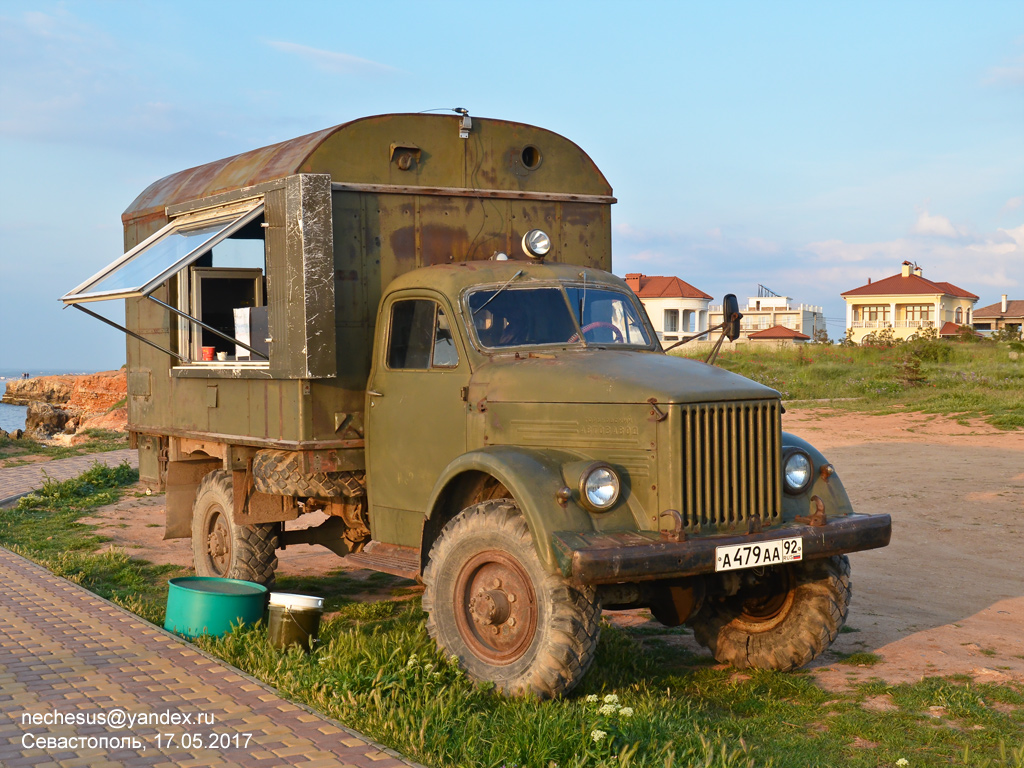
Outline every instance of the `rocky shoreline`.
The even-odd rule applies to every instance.
[[[124,432],[127,424],[127,388],[126,373],[123,369],[92,374],[45,376],[28,379],[15,379],[7,381],[5,391],[0,401],[7,404],[27,406],[25,435],[37,439],[61,442],[70,441],[79,433],[92,428]],[[11,437],[21,437],[15,433]]]

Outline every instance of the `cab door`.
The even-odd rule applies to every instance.
[[[472,374],[449,304],[438,295],[417,292],[394,295],[386,300],[379,320],[387,325],[379,331],[367,395],[367,466],[371,532],[375,540],[418,547],[423,520],[435,482],[450,462],[466,451],[467,406],[462,394]]]

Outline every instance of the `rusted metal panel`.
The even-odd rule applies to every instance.
[[[164,539],[185,538],[191,536],[192,508],[200,482],[209,472],[222,468],[223,462],[219,459],[201,459],[203,460],[170,461],[167,470],[166,523]]]

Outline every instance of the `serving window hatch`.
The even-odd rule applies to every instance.
[[[187,364],[250,361],[265,365],[269,358],[266,336],[266,257],[264,231],[261,225],[265,206],[261,199],[180,216],[61,298],[65,305],[74,307]],[[143,297],[152,300],[179,318],[177,333],[173,336],[170,350],[82,306],[90,302]],[[151,294],[170,280],[170,303],[159,300]]]

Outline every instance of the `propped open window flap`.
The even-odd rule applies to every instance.
[[[240,213],[237,209],[229,214],[215,217],[183,217],[170,223],[61,298],[66,305],[85,302],[146,296],[172,276],[196,261],[205,253],[262,214],[265,205],[260,201],[245,207]]]

